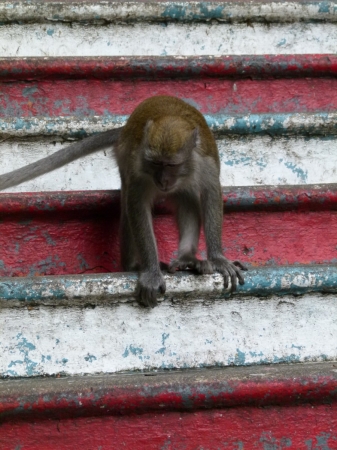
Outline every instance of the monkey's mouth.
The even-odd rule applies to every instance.
[[[156,185],[157,189],[161,191],[166,193],[174,189],[176,185],[176,183],[168,184],[156,183]]]

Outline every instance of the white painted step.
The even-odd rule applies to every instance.
[[[114,373],[125,371],[204,367],[332,360],[337,359],[337,270],[335,266],[296,266],[253,269],[247,272],[245,285],[239,287],[237,294],[230,296],[223,291],[222,276],[166,275],[167,292],[155,309],[140,308],[132,298],[136,282],[135,274],[115,274],[56,277],[41,277],[0,280],[0,375],[10,377],[52,375],[59,373],[74,374]]]
[[[221,122],[213,116],[206,117],[211,127],[215,130],[221,163],[221,184],[225,186],[294,185],[332,183],[336,182],[337,159],[336,146],[337,118],[335,113],[321,115],[317,114],[295,114],[273,115],[253,115],[254,120],[247,116],[242,119],[228,118]],[[106,120],[106,118],[77,119],[69,118],[24,119],[10,118],[0,121],[0,126],[6,137],[0,141],[0,173],[5,173],[28,164],[53,153],[63,147],[70,145],[71,141],[64,141],[63,137],[69,138],[74,133],[85,130],[89,133],[102,131],[125,123],[120,119]],[[53,172],[52,176],[48,174],[6,190],[8,192],[114,189],[120,189],[120,177],[110,148],[78,160]],[[261,134],[255,134],[252,123],[258,124]]]
[[[31,2],[0,2],[0,57],[36,56],[43,57],[49,56],[176,55],[212,55],[334,53],[337,47],[336,18],[335,2],[273,2],[269,3],[253,2],[211,2],[206,5],[200,2],[159,2],[155,3],[139,2]]]

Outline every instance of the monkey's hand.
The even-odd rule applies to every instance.
[[[166,290],[166,284],[163,276],[160,271],[156,272],[147,271],[140,274],[136,291],[136,298],[139,304],[146,307],[153,307],[157,305],[157,296],[158,292],[164,294]]]
[[[195,256],[191,255],[185,255],[171,262],[168,268],[168,273],[173,273],[177,270],[183,270],[190,269],[199,274],[213,274],[213,269],[211,263],[207,260],[198,260]]]
[[[211,264],[214,272],[220,272],[224,277],[224,287],[227,288],[229,283],[229,278],[231,281],[231,292],[235,291],[237,287],[237,280],[239,280],[239,284],[242,285],[244,284],[244,278],[241,272],[242,270],[244,271],[248,270],[241,262],[237,261],[231,261],[221,255],[221,256],[210,258],[209,261]]]

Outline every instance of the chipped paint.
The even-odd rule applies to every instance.
[[[1,448],[11,450],[23,447],[35,450],[42,448],[56,448],[62,444],[86,450],[94,448],[111,448],[111,441],[116,448],[158,449],[181,448],[191,450],[197,448],[219,448],[219,442],[225,448],[241,449],[254,447],[272,450],[289,448],[300,449],[334,449],[337,441],[336,398],[336,378],[332,363],[266,367],[252,368],[229,368],[222,370],[177,371],[169,373],[133,374],[52,378],[44,378],[25,380],[0,380]]]
[[[13,300],[16,306],[24,306],[30,303],[56,305],[66,305],[73,304],[80,305],[85,301],[87,305],[91,302],[96,305],[104,303],[134,302],[133,297],[136,287],[137,278],[136,274],[117,273],[113,274],[71,275],[60,277],[36,277],[0,278],[0,303],[2,307],[11,307]],[[245,285],[237,287],[237,291],[231,296],[238,297],[244,296],[295,295],[306,294],[310,292],[337,292],[337,265],[304,265],[302,266],[279,266],[251,268],[245,276]],[[204,299],[213,298],[228,298],[230,289],[224,290],[222,277],[218,274],[210,276],[196,276],[178,272],[174,275],[165,275],[167,291],[160,301],[164,301],[174,298],[176,302],[189,298],[199,297]],[[161,334],[162,347],[169,335],[165,332]],[[128,353],[136,354],[138,350],[129,348]]]
[[[155,309],[145,311],[134,304],[121,302],[113,307],[101,304],[93,308],[89,305],[53,308],[43,306],[28,308],[2,308],[0,312],[2,357],[0,364],[0,375],[7,377],[20,376],[91,373],[167,369],[180,369],[259,364],[286,363],[335,360],[337,356],[336,338],[337,334],[335,294],[308,294],[300,296],[270,296],[264,300],[251,296],[212,301],[195,295],[193,299],[176,302],[175,295]],[[18,331],[22,333],[21,339],[35,347],[23,354],[21,345],[17,338]],[[162,346],[162,334],[168,331],[170,335]],[[213,343],[205,343],[205,338]]]
[[[104,375],[20,380],[0,380],[0,416],[2,424],[9,422],[12,426],[15,419],[64,419],[75,416],[115,416],[145,413],[183,411],[196,413],[200,410],[214,408],[230,408],[247,406],[254,407],[269,407],[264,411],[269,412],[271,407],[276,405],[286,407],[309,403],[310,406],[327,403],[331,406],[336,400],[337,380],[333,363],[307,363],[300,365],[282,365],[251,367],[201,370],[197,371],[153,372],[151,377],[141,374]],[[60,411],[60,404],[64,405]]]
[[[292,113],[250,114],[246,116],[222,114],[205,114],[205,119],[212,130],[218,134],[242,134],[293,135],[316,135],[337,134],[337,112],[317,112],[315,113]],[[72,116],[56,117],[22,117],[18,118],[6,117],[0,117],[0,132],[8,136],[18,137],[39,136],[60,136],[72,138],[84,136],[123,126],[129,115],[107,115],[105,116],[77,117]]]
[[[136,285],[136,274],[114,274],[81,276],[18,278],[0,279],[1,308],[0,313],[0,350],[3,355],[0,362],[0,375],[10,377],[55,374],[60,372],[69,374],[181,368],[198,368],[202,367],[330,360],[337,358],[336,338],[337,332],[335,294],[337,290],[337,266],[320,266],[276,267],[252,269],[247,273],[245,286],[240,286],[235,296],[224,292],[221,276],[166,275],[167,291],[159,306],[151,311],[136,306],[132,296]]]
[[[115,191],[86,191],[79,192],[28,193],[24,194],[1,194],[0,199],[0,243],[1,249],[0,276],[15,277],[47,275],[86,274],[117,272],[121,271],[119,251],[119,229],[120,193]],[[299,264],[336,264],[337,204],[337,185],[262,188],[258,187],[223,188],[225,213],[223,224],[223,248],[227,257],[233,260],[241,260],[251,266]],[[178,243],[178,233],[169,203],[159,202],[154,210],[153,221],[159,256],[162,261],[169,262],[175,257]],[[199,257],[206,258],[206,249],[204,235],[200,234]],[[124,286],[131,287],[127,279]]]

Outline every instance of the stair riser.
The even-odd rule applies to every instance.
[[[242,299],[216,300],[199,299],[196,294],[194,299],[176,303],[174,296],[153,310],[144,310],[133,304],[78,307],[57,307],[32,306],[27,309],[7,308],[0,310],[0,351],[2,355],[0,363],[0,375],[10,377],[52,375],[59,373],[74,374],[160,369],[218,367],[233,365],[241,365],[333,360],[337,358],[336,341],[330,336],[337,333],[337,308],[334,295],[308,294],[298,298],[290,296],[270,297],[266,300],[252,297]]]
[[[335,31],[336,24],[330,23],[314,23],[264,24],[254,23],[253,28],[245,24],[158,24],[136,23],[131,25],[108,24],[101,27],[93,25],[83,26],[79,24],[53,23],[47,24],[5,25],[0,27],[1,57],[13,57],[84,56],[118,56],[155,55],[159,56],[174,55],[188,56],[193,55],[212,55],[216,56],[230,54],[292,54],[315,53],[334,53],[337,46],[337,39]]]

